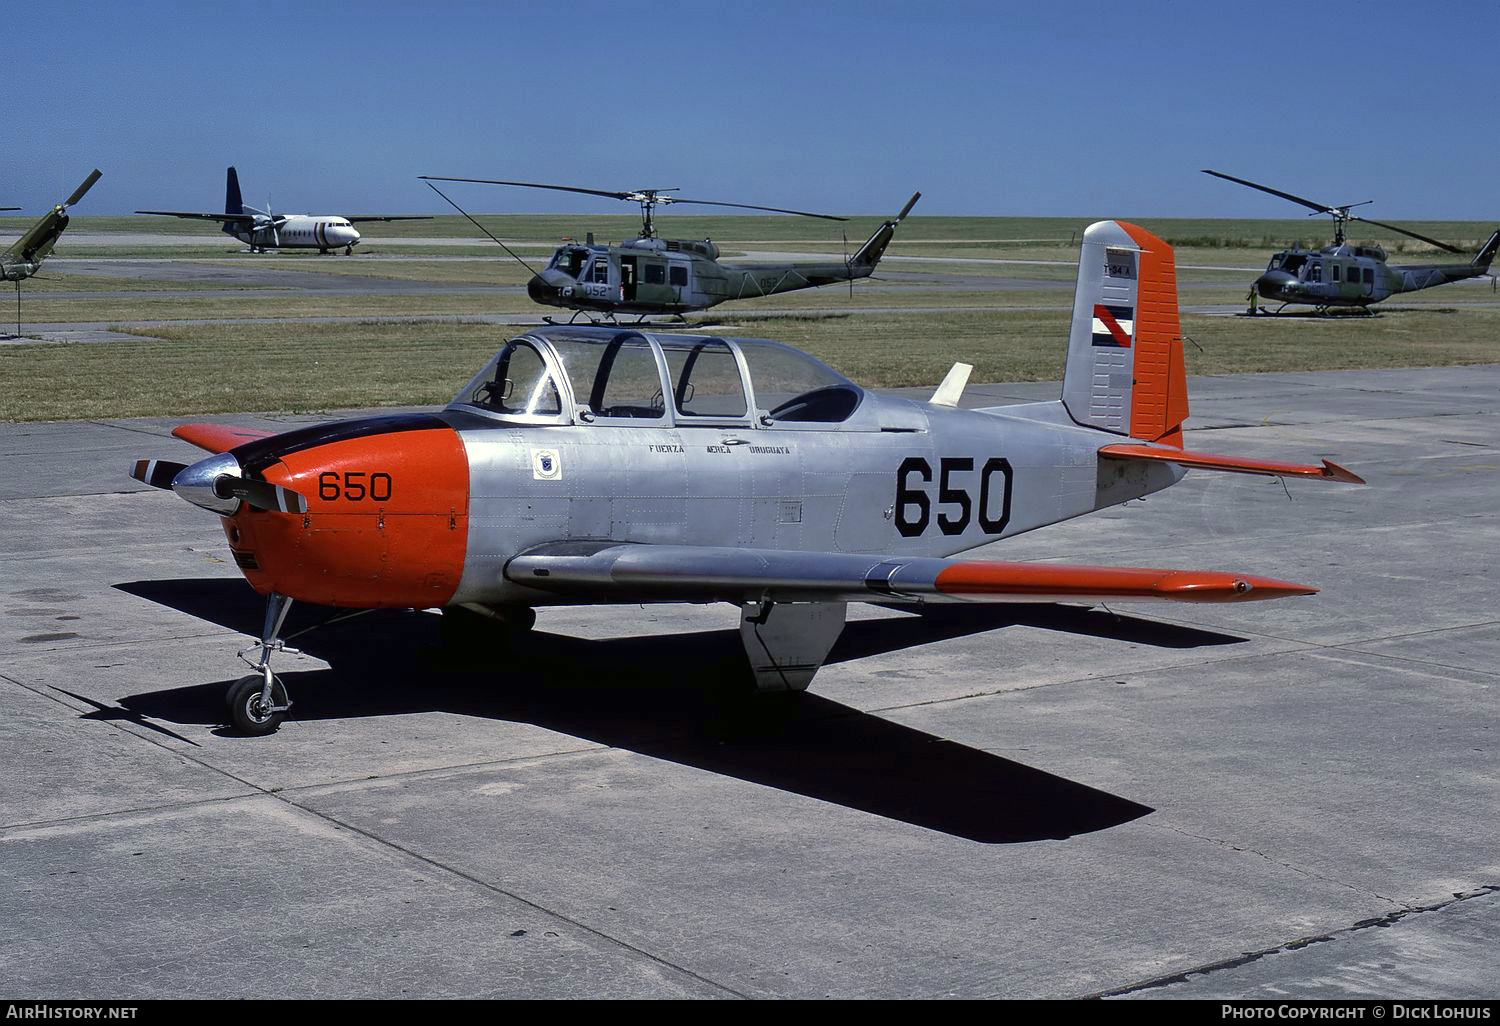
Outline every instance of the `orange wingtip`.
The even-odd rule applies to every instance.
[[[177,437],[212,453],[222,453],[248,441],[272,436],[273,432],[257,429],[218,424],[199,423],[180,425],[172,430],[172,434]]]
[[[1318,466],[1268,461],[1128,443],[1104,446],[1098,451],[1102,456],[1118,458],[1151,460],[1172,463],[1191,468],[1273,476],[1312,477],[1362,484],[1367,482],[1342,466],[1326,459]]]
[[[1062,600],[1090,598],[1143,599],[1206,602],[1250,601],[1315,594],[1318,588],[1269,578],[1221,572],[1042,564],[967,562],[949,566],[939,573],[934,584],[939,592],[956,596],[1022,596],[1043,600]]]

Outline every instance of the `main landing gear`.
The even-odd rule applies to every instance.
[[[253,736],[263,736],[274,732],[282,723],[291,705],[284,683],[270,670],[270,655],[276,651],[297,652],[284,645],[279,636],[293,599],[274,592],[269,595],[261,639],[257,645],[237,654],[256,671],[239,679],[228,689],[226,700],[231,723],[242,733]],[[245,655],[256,647],[260,649],[258,661],[253,662]]]

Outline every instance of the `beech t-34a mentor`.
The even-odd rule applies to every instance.
[[[173,434],[215,454],[191,466],[141,459],[131,475],[220,515],[236,565],[268,602],[255,672],[233,684],[228,696],[232,722],[246,733],[272,732],[291,706],[286,689],[269,665],[292,600],[348,607],[438,608],[455,627],[488,615],[520,634],[544,604],[726,601],[739,605],[750,680],[761,690],[804,690],[844,627],[846,602],[1081,601],[1132,599],[1239,601],[1313,594],[1316,588],[1233,572],[975,561],[951,558],[956,553],[1155,492],[1179,481],[1187,468],[1362,482],[1332,462],[1310,466],[1204,454],[1183,449],[1182,424],[1188,412],[1172,250],[1136,225],[1105,220],[1085,232],[1061,400],[978,410],[957,409],[968,368],[956,365],[928,403],[875,395],[798,350],[766,340],[652,333],[617,327],[542,327],[509,341],[440,413],[402,414],[329,423],[274,435],[215,424],[183,424]]]
[[[243,204],[236,168],[227,168],[225,209],[223,213],[139,210],[135,213],[193,219],[219,221],[223,232],[247,244],[252,252],[293,248],[316,249],[325,254],[342,247],[348,256],[361,240],[361,233],[354,227],[355,223],[372,221],[431,220],[430,216],[363,215],[357,216],[304,214],[298,215],[274,214],[268,201],[266,210],[261,211]]]

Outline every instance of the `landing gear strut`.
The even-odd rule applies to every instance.
[[[239,679],[228,690],[226,700],[231,723],[244,734],[261,737],[274,732],[283,721],[291,705],[284,683],[270,670],[270,655],[276,651],[297,652],[284,645],[279,636],[293,599],[272,591],[268,599],[261,641],[256,645],[237,654],[256,671]],[[252,662],[245,654],[258,646],[259,660]]]

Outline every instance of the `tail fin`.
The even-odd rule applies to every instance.
[[[1496,230],[1472,261],[1472,265],[1476,270],[1484,271],[1489,268],[1500,248],[1500,230]]]
[[[1188,416],[1186,378],[1178,308],[1173,250],[1167,243],[1135,225],[1118,221],[1102,221],[1092,225],[1084,232],[1062,398],[1071,418],[1079,424],[1160,444],[1182,447],[1182,424]]]
[[[17,260],[37,264],[51,253],[59,237],[69,224],[67,208],[81,200],[102,174],[95,168],[64,202],[56,205],[32,226],[3,253],[3,261],[7,263]],[[36,271],[34,267],[22,276],[28,276]]]
[[[913,195],[895,218],[885,221],[849,260],[851,267],[873,269],[882,257],[894,234],[895,228],[903,221],[920,198],[922,193],[918,192]]]
[[[244,210],[236,168],[231,166],[227,169],[226,184],[225,214],[243,214]]]

